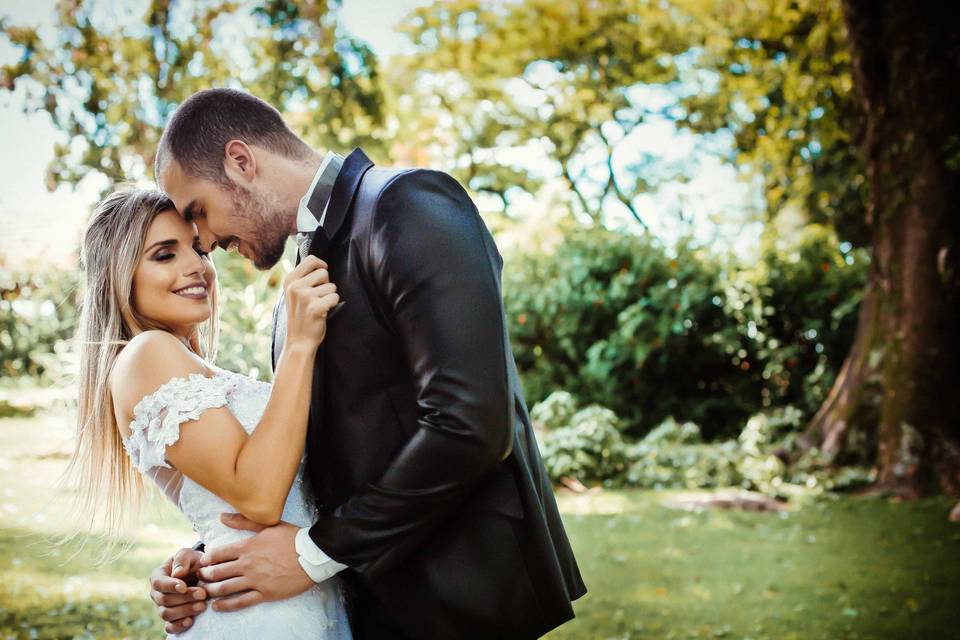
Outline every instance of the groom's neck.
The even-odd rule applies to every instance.
[[[310,186],[323,161],[324,155],[319,153],[314,152],[308,157],[301,160],[285,159],[288,164],[285,171],[290,178],[289,185],[291,192],[289,196],[299,202]]]
[[[317,171],[322,163],[324,155],[313,151],[308,157],[301,159],[295,159],[271,153],[266,167],[261,164],[262,176],[272,188],[279,197],[284,211],[289,211],[290,219],[286,221],[292,233],[296,233],[296,213],[301,199],[309,188]]]

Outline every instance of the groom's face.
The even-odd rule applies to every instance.
[[[196,224],[200,238],[200,245],[210,253],[217,247],[227,250],[235,250],[260,269],[268,269],[274,266],[282,256],[289,232],[283,222],[285,217],[278,199],[273,193],[237,185],[228,179],[225,185],[199,177],[187,175],[173,159],[159,177],[160,184],[173,201],[179,213]]]

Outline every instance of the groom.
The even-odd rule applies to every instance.
[[[326,263],[344,303],[328,318],[327,338],[316,357],[306,449],[308,476],[320,515],[312,527],[300,530],[286,523],[263,529],[236,516],[224,518],[235,527],[263,531],[235,545],[205,551],[200,572],[204,587],[187,589],[184,581],[200,560],[198,551],[182,550],[152,575],[152,594],[170,631],[179,632],[205,603],[196,595],[224,597],[212,606],[228,611],[292,596],[337,574],[346,584],[355,638],[536,638],[574,616],[570,602],[585,593],[532,432],[508,338],[500,290],[502,260],[489,233],[464,189],[448,175],[431,170],[377,168],[358,148],[344,158],[330,152],[322,157],[291,132],[271,105],[240,91],[216,89],[196,93],[176,110],[160,141],[156,162],[157,180],[184,216],[196,222],[204,249],[233,248],[263,270],[280,260],[288,236],[296,236],[301,258],[312,254]],[[283,350],[284,305],[275,315],[274,358]]]

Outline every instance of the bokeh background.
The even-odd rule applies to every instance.
[[[127,551],[98,566],[105,539],[68,508],[76,491],[57,482],[71,451],[76,356],[72,342],[81,283],[77,243],[92,205],[118,181],[150,184],[155,146],[167,116],[191,92],[216,85],[243,88],[278,106],[294,130],[318,150],[362,148],[380,164],[446,169],[468,187],[505,256],[504,294],[513,345],[547,465],[590,593],[576,604],[578,618],[550,638],[960,638],[960,511],[960,345],[960,32],[943,4],[825,0],[449,0],[105,1],[0,1],[0,638],[142,638],[162,635],[147,595],[146,575],[174,549],[195,540],[174,509],[155,496],[123,538]],[[268,273],[257,272],[236,255],[218,253],[223,334],[218,365],[269,380],[270,312],[289,259]],[[56,536],[78,531],[72,544],[58,545]]]

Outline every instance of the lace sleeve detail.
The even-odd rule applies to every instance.
[[[124,446],[134,466],[144,473],[155,467],[170,467],[165,458],[166,448],[179,440],[181,423],[198,419],[206,410],[225,406],[230,392],[237,385],[234,376],[220,375],[208,377],[195,373],[186,378],[172,378],[153,393],[140,400],[134,409],[134,418],[130,425],[131,436],[124,440]]]

